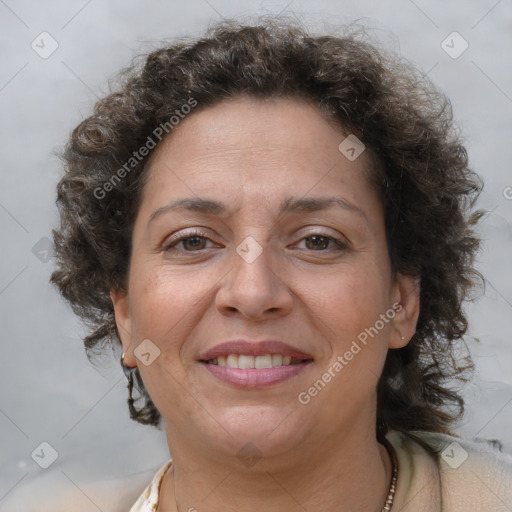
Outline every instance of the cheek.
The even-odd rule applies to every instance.
[[[166,411],[171,408],[182,417],[187,417],[194,412],[194,403],[186,398],[182,384],[186,381],[187,369],[182,363],[180,352],[184,341],[200,320],[203,303],[213,283],[209,283],[208,273],[200,272],[185,275],[180,271],[172,270],[162,265],[147,266],[138,268],[134,266],[134,270],[130,282],[132,330],[134,346],[138,345],[144,340],[148,339],[158,347],[158,356],[150,365],[138,364],[145,387],[158,410]]]
[[[310,305],[315,304],[312,317],[321,333],[329,343],[329,353],[319,366],[316,379],[312,379],[309,387],[302,390],[302,399],[310,397],[314,416],[327,418],[335,423],[340,416],[353,417],[368,404],[374,395],[387,351],[387,333],[390,325],[380,320],[380,314],[385,314],[389,306],[387,299],[388,294],[387,283],[379,264],[367,261],[364,266],[347,268],[345,272],[338,272],[329,279],[325,279],[314,296],[310,292],[309,301]],[[377,332],[373,329],[377,322],[384,324]]]
[[[330,334],[329,338],[333,340],[331,345],[341,347],[350,342],[362,331],[375,323],[381,313],[385,312],[387,305],[386,283],[379,266],[375,262],[365,261],[363,265],[356,265],[344,268],[340,268],[334,273],[324,276],[320,281],[316,275],[316,284],[308,288],[306,292],[307,300],[316,316],[322,320]]]
[[[151,339],[164,351],[179,349],[176,343],[185,332],[198,320],[197,316],[203,302],[207,299],[208,291],[213,285],[213,279],[210,281],[208,272],[184,273],[176,270],[170,271],[169,267],[161,265],[141,268],[138,272],[134,272],[130,284],[132,328],[136,344],[145,338]]]

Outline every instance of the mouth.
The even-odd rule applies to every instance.
[[[299,374],[313,363],[313,359],[291,361],[287,364],[281,364],[277,366],[266,366],[262,368],[256,368],[255,366],[243,367],[251,364],[249,359],[259,359],[248,355],[246,360],[243,354],[238,356],[234,355],[230,359],[232,366],[228,366],[226,357],[226,365],[221,364],[208,361],[199,361],[202,366],[212,375],[218,379],[239,388],[263,388],[275,385],[285,381]],[[264,360],[266,365],[268,361],[265,355],[260,358]],[[234,359],[238,357],[238,362]],[[233,365],[237,362],[237,366]]]
[[[209,373],[220,380],[241,388],[260,388],[274,385],[294,377],[312,364],[314,360],[312,356],[281,342],[276,341],[248,342],[241,340],[236,340],[218,345],[201,356],[198,361]]]
[[[201,362],[208,365],[214,365],[223,367],[243,369],[265,369],[286,366],[298,365],[303,363],[312,362],[312,358],[301,359],[292,357],[290,355],[276,354],[270,354],[255,356],[247,354],[230,354],[226,356],[221,356]]]

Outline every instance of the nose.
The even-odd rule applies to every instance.
[[[286,284],[282,264],[275,255],[271,254],[270,248],[264,248],[260,246],[262,250],[260,254],[255,257],[249,253],[249,258],[243,253],[244,248],[242,243],[238,248],[239,252],[233,251],[229,262],[231,269],[226,275],[215,298],[215,305],[220,312],[225,315],[241,315],[247,319],[258,321],[284,316],[291,311],[293,303],[293,294]],[[254,245],[249,250],[254,251]]]

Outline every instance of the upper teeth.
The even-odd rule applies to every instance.
[[[270,354],[259,356],[231,354],[227,356],[222,356],[209,360],[208,363],[223,366],[227,366],[232,368],[247,369],[253,368],[258,369],[269,368],[292,364],[292,360],[291,356],[285,356],[278,354]],[[294,360],[294,362],[298,362],[298,360]]]

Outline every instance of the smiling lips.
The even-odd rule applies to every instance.
[[[201,356],[199,360],[211,373],[219,379],[239,387],[247,388],[264,387],[278,383],[288,379],[300,372],[313,361],[313,357],[284,343],[277,341],[248,342],[244,340],[234,340],[216,346]]]

